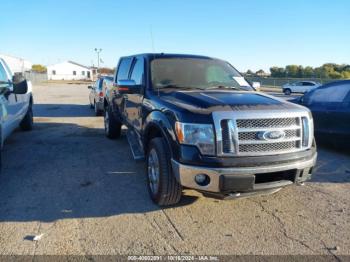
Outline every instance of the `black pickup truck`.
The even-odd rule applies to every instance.
[[[127,137],[135,159],[146,159],[149,191],[153,201],[159,205],[171,205],[179,202],[184,188],[196,189],[207,196],[218,197],[225,199],[247,196],[255,194],[266,194],[275,192],[287,185],[302,183],[310,178],[317,155],[313,134],[313,122],[311,113],[308,109],[262,93],[256,92],[234,67],[222,60],[202,56],[171,54],[141,54],[121,58],[113,81],[107,82],[105,102],[105,135],[112,139],[120,137],[122,124],[128,127]]]

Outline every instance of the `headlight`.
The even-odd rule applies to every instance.
[[[302,131],[303,135],[302,144],[303,147],[307,147],[309,146],[310,132],[309,123],[307,118],[306,117],[302,117]]]
[[[214,135],[213,126],[209,124],[195,124],[176,122],[175,126],[176,134],[180,144],[184,144],[197,146],[200,151],[203,155],[215,155],[215,150]]]

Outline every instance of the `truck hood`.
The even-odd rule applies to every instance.
[[[287,110],[300,108],[301,107],[269,95],[257,92],[239,91],[232,91],[214,90],[212,91],[180,91],[165,93],[161,94],[161,99],[166,102],[174,105],[184,110],[187,110],[194,113],[200,113],[207,114],[216,111],[227,111],[231,110],[235,111],[256,110]]]

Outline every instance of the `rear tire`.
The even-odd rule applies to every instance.
[[[147,154],[147,169],[146,171],[148,175],[148,187],[150,195],[154,203],[160,206],[166,206],[173,205],[177,204],[180,200],[182,195],[182,187],[177,181],[173,174],[170,162],[170,158],[164,138],[153,138],[150,143]]]
[[[109,106],[105,109],[104,116],[105,135],[110,139],[115,139],[119,138],[121,134],[121,130],[122,124],[117,120]]]
[[[102,115],[102,111],[98,109],[96,102],[94,102],[94,107],[93,105],[94,111],[96,116],[101,116]]]
[[[30,105],[26,114],[23,120],[22,120],[20,124],[20,128],[24,131],[28,131],[32,130],[33,126],[33,116],[32,105]]]
[[[291,89],[288,88],[284,90],[284,94],[287,95],[291,95],[292,91],[291,93]]]

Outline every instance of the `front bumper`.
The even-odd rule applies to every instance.
[[[268,165],[264,166],[246,167],[235,167],[215,168],[198,166],[184,165],[172,159],[172,168],[177,181],[184,187],[206,192],[225,194],[238,193],[244,193],[273,190],[296,183],[301,183],[311,178],[312,169],[316,162],[317,157],[317,153],[314,153],[309,159],[288,163]],[[205,174],[211,179],[208,185],[202,186],[196,183],[195,178],[199,174]]]

